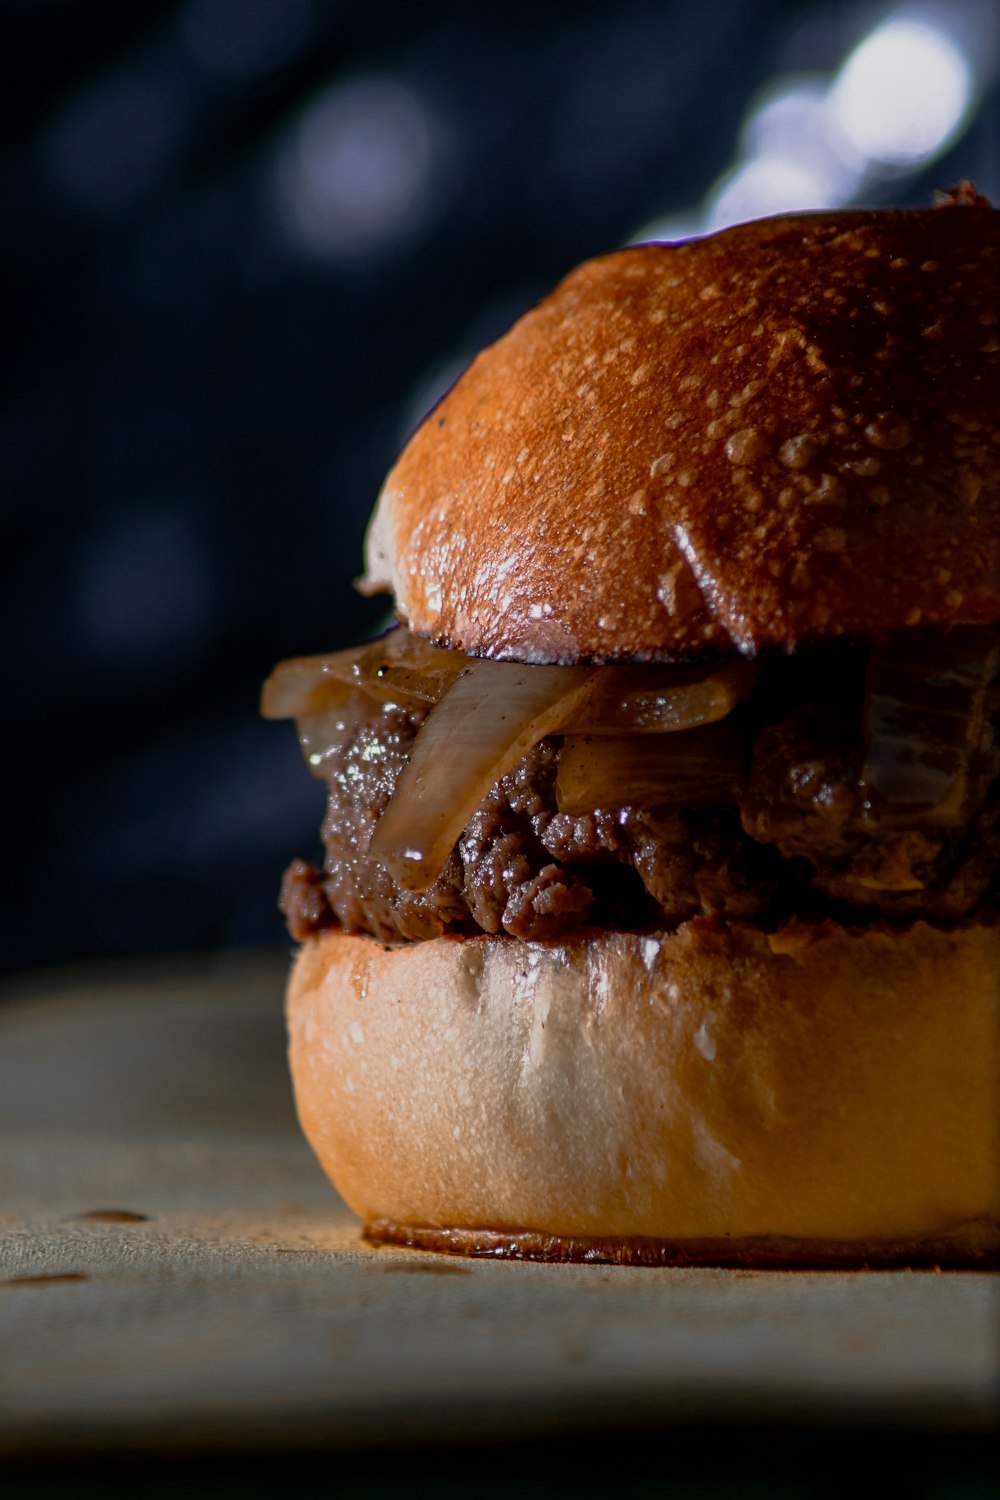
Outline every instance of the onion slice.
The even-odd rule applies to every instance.
[[[440,872],[461,833],[492,786],[543,737],[555,732],[591,690],[595,674],[604,669],[591,667],[525,666],[482,659],[471,660],[424,722],[392,796],[376,828],[370,850],[401,886],[416,891],[428,888]]]
[[[265,718],[296,718],[339,709],[360,692],[381,703],[393,702],[405,708],[437,703],[470,661],[463,653],[435,646],[403,628],[396,628],[369,645],[334,653],[288,660],[278,665],[264,686],[261,708]],[[676,732],[723,718],[751,691],[761,671],[758,663],[740,659],[706,673],[705,668],[658,664],[603,666],[584,702],[572,711],[564,727],[573,732],[599,734]],[[501,663],[497,669],[510,677],[524,669],[515,663]]]
[[[560,750],[556,786],[558,811],[572,815],[630,805],[726,805],[735,802],[744,779],[744,758],[741,737],[731,722],[720,722],[667,735],[629,734],[615,735],[567,735]]]
[[[866,679],[865,712],[865,755],[861,780],[872,817],[956,827],[966,820],[971,803],[979,801],[997,772],[989,709],[990,689],[1000,670],[1000,632],[990,627],[960,627],[939,635],[928,635],[917,644],[895,640],[873,648]]]
[[[603,668],[592,691],[564,723],[565,730],[585,734],[671,734],[724,719],[750,692],[760,676],[760,663],[740,659],[706,674],[705,669],[673,666],[611,666]]]
[[[350,702],[359,691],[380,704],[392,702],[406,708],[437,702],[469,661],[461,652],[437,647],[399,626],[365,646],[322,655],[285,660],[276,667],[264,686],[261,702],[262,716],[273,719],[294,718],[334,710]]]

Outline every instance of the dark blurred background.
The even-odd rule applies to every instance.
[[[410,429],[466,360],[581,259],[638,238],[676,238],[783,208],[926,202],[935,188],[966,176],[1000,200],[999,18],[995,0],[888,6],[820,0],[622,0],[617,3],[397,4],[360,0],[5,0],[0,58],[5,312],[1,433],[6,842],[0,908],[0,967],[6,970],[95,955],[284,941],[274,899],[282,867],[293,854],[314,855],[323,794],[301,765],[292,728],[256,718],[259,683],[279,657],[336,648],[375,628],[386,608],[353,593],[364,526],[382,478]]]

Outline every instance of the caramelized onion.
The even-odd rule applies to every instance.
[[[369,846],[373,856],[385,865],[399,884],[412,890],[426,889],[436,879],[462,831],[490,789],[541,738],[556,731],[590,690],[598,667],[524,666],[472,659],[426,719]]]
[[[1000,669],[1000,632],[991,627],[962,627],[913,642],[894,641],[874,647],[866,678],[865,713],[865,756],[861,778],[871,814],[880,819],[915,820],[956,827],[967,818],[970,804],[980,798],[997,772],[989,709],[990,688]]]
[[[295,717],[303,753],[312,772],[322,777],[328,760],[350,730],[370,717],[375,703],[410,709],[438,704],[462,672],[479,668],[460,652],[438,647],[400,626],[366,646],[322,655],[288,660],[277,666],[263,688],[261,710],[267,718]],[[591,735],[650,734],[676,733],[723,718],[745,697],[757,680],[760,667],[743,659],[706,673],[705,668],[670,665],[605,666],[599,669],[552,666],[525,668],[515,663],[490,663],[481,681],[491,683],[491,715],[502,715],[505,699],[526,672],[547,674],[535,679],[540,696],[562,703],[562,718],[546,721],[545,734],[567,731]],[[581,671],[588,672],[589,689],[583,695],[572,691]]]
[[[403,628],[395,628],[368,645],[317,656],[292,659],[279,664],[264,685],[260,709],[266,718],[293,718],[335,709],[351,701],[358,692],[368,695],[370,709],[372,701],[411,707],[437,702],[469,661],[461,652],[439,648]]]
[[[739,659],[706,675],[704,668],[687,668],[675,666],[635,666],[605,667],[594,681],[593,690],[564,723],[565,730],[591,735],[631,733],[675,733],[723,719],[750,692],[760,675],[759,663]]]
[[[350,730],[371,718],[374,707],[393,704],[406,709],[425,707],[439,700],[469,661],[462,653],[436,647],[403,628],[396,628],[368,645],[312,657],[287,660],[277,666],[263,687],[260,711],[269,719],[295,717],[301,749],[312,774],[322,778],[328,761]]]
[[[262,713],[269,718],[297,717],[339,707],[359,691],[380,702],[393,702],[405,707],[438,702],[470,660],[460,652],[437,647],[399,627],[367,646],[324,655],[288,660],[276,667],[262,690]],[[760,669],[755,662],[740,660],[706,673],[705,668],[670,665],[605,666],[595,677],[591,691],[566,722],[564,728],[587,734],[673,732],[716,721],[729,713],[755,685]],[[499,663],[498,685],[523,669],[516,663]],[[552,667],[553,672],[572,670]]]
[[[403,628],[398,628],[366,648],[359,659],[360,682],[365,689],[383,701],[389,700],[399,703],[416,700],[429,704],[438,702],[469,663],[469,658],[462,652],[437,646]]]
[[[722,722],[657,737],[644,734],[599,735],[567,735],[560,750],[556,788],[559,812],[572,814],[628,805],[656,806],[669,804],[722,805],[735,801],[745,774],[740,736],[731,724]]]

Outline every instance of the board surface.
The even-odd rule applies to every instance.
[[[797,1273],[632,1269],[478,1261],[367,1247],[298,1134],[285,1069],[281,998],[286,956],[268,953],[130,964],[103,970],[50,972],[5,987],[0,1010],[0,1454],[141,1450],[277,1452],[292,1444],[351,1449],[374,1443],[528,1440],[581,1432],[783,1421],[833,1428],[984,1433],[995,1428],[1000,1400],[1000,1277],[975,1273]]]

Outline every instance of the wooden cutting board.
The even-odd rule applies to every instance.
[[[277,1452],[302,1443],[346,1449],[379,1442],[521,1439],[629,1427],[668,1429],[759,1420],[837,1428],[980,1433],[995,1429],[1000,1393],[1000,1278],[986,1274],[750,1272],[533,1265],[443,1258],[363,1245],[354,1218],[329,1187],[297,1131],[285,1070],[281,999],[286,957],[263,953],[137,963],[102,970],[52,972],[6,987],[0,1008],[0,1454],[159,1449]]]

